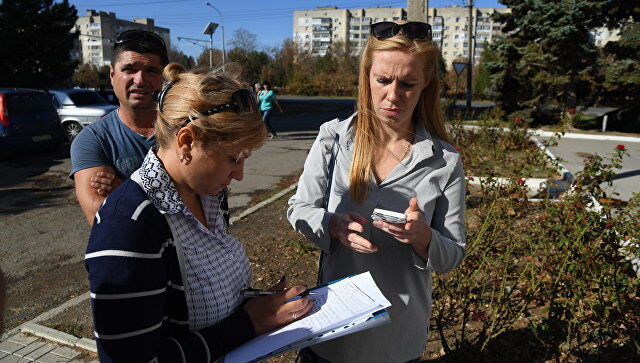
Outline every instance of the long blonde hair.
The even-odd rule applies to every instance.
[[[232,92],[250,87],[241,81],[238,73],[224,72],[220,69],[211,71],[205,68],[186,71],[180,64],[172,63],[165,67],[163,74],[166,81],[174,83],[164,96],[162,104],[162,111],[158,111],[158,115],[155,127],[157,141],[160,147],[168,147],[174,139],[187,118],[196,139],[204,145],[212,143],[236,152],[257,149],[263,144],[266,138],[266,129],[258,112],[240,115],[232,110],[221,112],[206,116],[201,113],[211,108],[219,106],[231,101]]]
[[[420,120],[431,134],[445,141],[451,142],[445,127],[440,105],[440,89],[437,71],[437,63],[438,51],[431,41],[425,40],[412,40],[400,33],[393,37],[381,40],[370,36],[361,56],[359,71],[359,83],[357,113],[354,122],[355,130],[354,134],[355,140],[354,156],[350,172],[350,197],[359,202],[364,202],[374,166],[375,149],[379,144],[379,138],[377,130],[382,130],[383,126],[373,109],[371,92],[369,80],[374,50],[398,50],[413,53],[425,59],[425,66],[424,73],[427,85],[421,93],[419,100],[413,113],[413,120]]]

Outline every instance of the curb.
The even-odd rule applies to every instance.
[[[95,340],[86,338],[80,338],[36,323],[49,319],[82,302],[90,298],[90,293],[86,292],[65,302],[59,306],[54,308],[39,315],[33,319],[18,326],[6,332],[0,336],[0,341],[4,341],[9,337],[17,333],[22,332],[30,334],[48,340],[65,345],[82,349],[95,353],[97,353],[97,349]],[[230,224],[234,223],[264,207],[272,203],[296,188],[298,183],[297,182],[275,194],[266,200],[259,203],[249,208],[230,219]]]
[[[231,218],[229,222],[231,226],[236,222],[247,216],[264,207],[275,201],[288,193],[296,188],[298,183],[296,182],[283,190],[275,194],[266,200],[259,203],[247,209],[238,215]]]
[[[621,136],[611,135],[596,135],[592,134],[570,133],[555,132],[538,130],[539,129],[528,129],[527,131],[529,134],[541,137],[556,137],[559,133],[561,138],[574,139],[581,139],[594,140],[607,141],[630,142],[635,142],[640,143],[640,137]],[[462,125],[463,128],[468,129],[474,130],[480,128],[480,126],[472,125]],[[507,131],[509,130],[509,128],[503,127],[497,127],[493,129],[501,129]]]
[[[34,323],[28,323],[22,325],[21,332],[30,334],[54,342],[72,347],[89,351],[93,353],[97,353],[97,348],[95,340],[84,338],[79,338],[69,334],[44,326]]]

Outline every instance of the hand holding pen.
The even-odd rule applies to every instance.
[[[286,278],[284,275],[278,283],[267,290],[258,290],[252,289],[244,293],[256,296],[250,299],[242,307],[249,316],[252,322],[256,334],[261,334],[275,329],[283,325],[296,320],[305,315],[313,306],[313,301],[308,298],[308,289],[303,285],[299,285],[285,290],[286,282]],[[302,295],[306,293],[301,297],[297,299],[298,295]]]

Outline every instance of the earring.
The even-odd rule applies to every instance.
[[[179,157],[179,161],[182,163],[184,161],[185,161],[185,165],[189,165],[191,161],[191,155],[186,152]]]

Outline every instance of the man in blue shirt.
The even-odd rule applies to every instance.
[[[151,146],[155,143],[155,134],[156,106],[153,93],[161,88],[163,80],[162,74],[164,66],[168,64],[168,60],[165,41],[155,33],[138,30],[131,30],[119,34],[116,38],[111,65],[110,78],[114,92],[120,103],[120,107],[103,118],[84,128],[71,144],[71,154],[72,168],[70,176],[75,182],[76,196],[89,224],[93,223],[94,217],[107,195],[134,171],[138,169]]]

